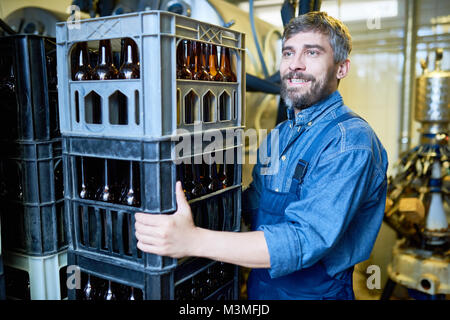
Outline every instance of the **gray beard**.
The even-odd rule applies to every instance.
[[[288,107],[293,107],[298,110],[302,110],[308,108],[329,95],[334,91],[331,84],[334,76],[334,70],[330,70],[322,81],[318,81],[310,76],[308,79],[312,82],[310,90],[306,93],[300,95],[296,93],[296,88],[288,88],[284,80],[290,77],[291,73],[287,74],[282,78],[280,95],[283,100]]]

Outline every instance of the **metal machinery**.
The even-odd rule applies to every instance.
[[[396,283],[403,285],[409,289],[410,296],[428,299],[443,299],[450,291],[450,231],[448,223],[449,207],[450,176],[449,161],[450,153],[448,142],[450,116],[449,112],[450,104],[450,71],[445,71],[440,68],[443,50],[437,48],[434,71],[427,70],[427,62],[422,59],[421,64],[424,73],[416,79],[416,91],[415,120],[421,123],[419,145],[406,152],[397,164],[397,174],[389,179],[389,187],[384,220],[398,233],[399,239],[393,249],[393,259],[388,268],[389,280],[380,299],[388,299],[392,293]]]

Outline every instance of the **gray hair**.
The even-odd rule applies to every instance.
[[[338,63],[346,60],[352,49],[352,43],[351,36],[347,27],[339,20],[327,15],[325,12],[314,11],[299,16],[292,19],[284,29],[283,38],[283,43],[290,38],[300,32],[308,32],[312,31],[319,32],[329,37],[330,44],[333,50],[334,58],[334,62]]]

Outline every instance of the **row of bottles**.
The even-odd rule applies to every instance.
[[[177,180],[182,182],[182,184],[187,200],[198,198],[207,194],[212,193],[233,185],[234,177],[234,164],[225,164],[207,163],[203,161],[201,164],[191,163],[190,164],[184,163],[177,165]]]
[[[236,72],[232,70],[230,48],[222,46],[220,48],[220,66],[218,63],[218,53],[217,46],[211,43],[206,43],[184,39],[179,42],[177,49],[177,78],[180,79],[195,80],[210,81],[233,82],[237,82]]]
[[[114,281],[102,279],[89,274],[83,274],[82,288],[78,291],[77,300],[118,300],[122,301],[127,300],[141,300],[143,299],[141,290],[136,288],[113,282]]]
[[[139,165],[131,161],[92,158],[80,157],[78,163],[78,177],[79,185],[78,192],[79,198],[84,199],[101,201],[137,207],[140,207],[140,174]]]
[[[197,274],[191,278],[176,286],[175,291],[175,300],[193,300],[204,299],[221,287],[233,279],[233,266],[220,262]]]
[[[126,205],[136,207],[140,207],[140,174],[139,165],[132,161],[93,158],[87,157],[80,157],[77,162],[78,188],[78,195],[80,199],[94,200]],[[204,160],[201,164],[191,163],[190,164],[184,163],[177,165],[177,180],[181,181],[188,201],[233,185],[234,177],[234,164],[227,164],[207,163]]]
[[[126,79],[140,79],[140,64],[138,56],[138,49],[136,43],[130,38],[125,38],[121,39],[120,64],[119,70],[114,64],[113,53],[111,45],[111,40],[100,40],[98,51],[97,53],[90,50],[89,51],[87,42],[79,42],[74,49],[75,61],[72,67],[72,80],[76,81],[97,80]],[[92,62],[91,57],[97,56],[97,62],[94,68]]]

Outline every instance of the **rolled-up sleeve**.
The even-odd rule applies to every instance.
[[[382,201],[375,191],[381,189],[375,185],[382,185],[384,181],[383,173],[375,167],[371,149],[356,149],[345,151],[323,161],[319,161],[317,165],[306,177],[300,191],[300,199],[290,203],[285,211],[286,220],[281,223],[270,225],[261,225],[258,229],[263,231],[269,251],[271,267],[268,272],[273,279],[313,265],[328,253],[337,244],[360,209],[363,202],[372,201]],[[375,194],[367,194],[371,192]]]

